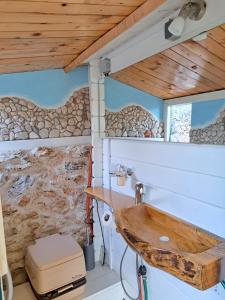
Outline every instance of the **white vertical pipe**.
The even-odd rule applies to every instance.
[[[112,234],[113,229],[111,227],[109,230],[109,263],[111,271],[113,268],[113,238],[112,236],[113,232]]]
[[[100,60],[94,60],[90,62],[89,71],[89,83],[90,91],[91,113],[91,129],[93,152],[92,150],[93,164],[93,186],[103,186],[103,142],[102,138],[105,137],[105,106],[104,99],[105,95],[104,90],[104,75],[100,71],[99,66]]]
[[[111,271],[113,268],[113,230],[114,229],[110,228],[109,239],[109,253],[110,267]],[[108,142],[108,153],[109,157],[108,162],[109,165],[108,166],[109,172],[111,172],[111,139],[109,139]],[[109,173],[109,188],[111,191],[111,176]]]
[[[13,298],[13,283],[11,273],[8,267],[8,270],[5,277],[6,277],[6,299],[4,300],[12,300]]]
[[[7,273],[8,269],[7,264],[6,249],[5,242],[5,238],[3,222],[2,208],[1,201],[1,197],[0,200],[0,275],[1,277]]]
[[[163,115],[164,129],[164,137],[165,141],[169,142],[170,136],[170,108],[168,104],[166,103],[164,103],[163,111]]]
[[[99,60],[94,60],[90,62],[89,69],[89,82],[90,96],[91,118],[91,123],[92,149],[92,158],[93,162],[92,169],[93,176],[92,181],[92,187],[103,186],[103,138],[105,135],[105,118],[104,87],[104,76],[105,75],[101,74],[99,66],[100,62]],[[95,238],[94,242],[95,246],[95,260],[98,261],[100,257],[100,252],[102,241],[100,225],[99,223],[95,205],[94,206],[94,232]]]

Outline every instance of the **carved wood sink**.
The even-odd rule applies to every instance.
[[[148,205],[142,204],[137,206],[133,206],[128,208],[119,208],[115,210],[115,218],[118,230],[122,235],[130,246],[144,258],[146,262],[171,274],[199,289],[204,290],[218,283],[222,278],[222,272],[225,268],[225,240],[182,220],[168,214]]]
[[[204,290],[213,286],[225,278],[225,240],[193,225],[150,206],[143,204],[134,207],[134,198],[100,187],[88,188],[84,190],[90,197],[95,198],[103,202],[112,207],[115,213],[115,220],[117,227],[117,231],[120,232],[130,246],[144,258],[146,262],[171,274],[199,289]]]

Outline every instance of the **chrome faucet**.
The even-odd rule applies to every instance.
[[[135,185],[135,205],[141,204],[142,202],[142,198],[144,190],[144,185],[142,183],[138,183],[136,184]]]

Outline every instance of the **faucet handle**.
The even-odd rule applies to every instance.
[[[136,183],[135,186],[135,191],[140,194],[144,194],[144,185],[141,183]]]
[[[144,193],[143,194],[144,189],[144,185],[142,183],[138,183],[136,184],[135,185],[135,203],[136,205],[142,203],[142,197]]]

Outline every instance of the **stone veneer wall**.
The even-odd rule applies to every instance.
[[[35,239],[56,233],[64,233],[73,235],[81,245],[84,241],[86,232],[85,219],[85,196],[83,192],[83,187],[87,181],[87,166],[89,146],[81,145],[53,148],[40,147],[32,150],[26,150],[8,153],[0,156],[0,189],[2,201],[6,241],[8,262],[13,276],[14,284],[20,284],[27,280],[24,268],[24,256],[27,245],[33,243]]]
[[[191,129],[190,134],[190,141],[191,143],[204,144],[208,144],[225,145],[225,108],[220,114],[215,123],[209,125],[203,128]]]
[[[151,130],[154,137],[160,138],[164,136],[164,127],[162,122],[160,123],[151,113],[140,106],[136,105],[131,105],[124,108],[117,112],[111,112],[106,110],[106,135],[112,137],[144,137],[144,132],[147,130]]]
[[[63,106],[56,109],[49,109],[41,108],[29,101],[16,97],[6,97],[0,98],[0,141],[32,139],[38,138],[80,136],[90,135],[90,130],[91,126],[90,119],[90,113],[89,88],[82,88],[79,90],[74,92],[70,98]]]

